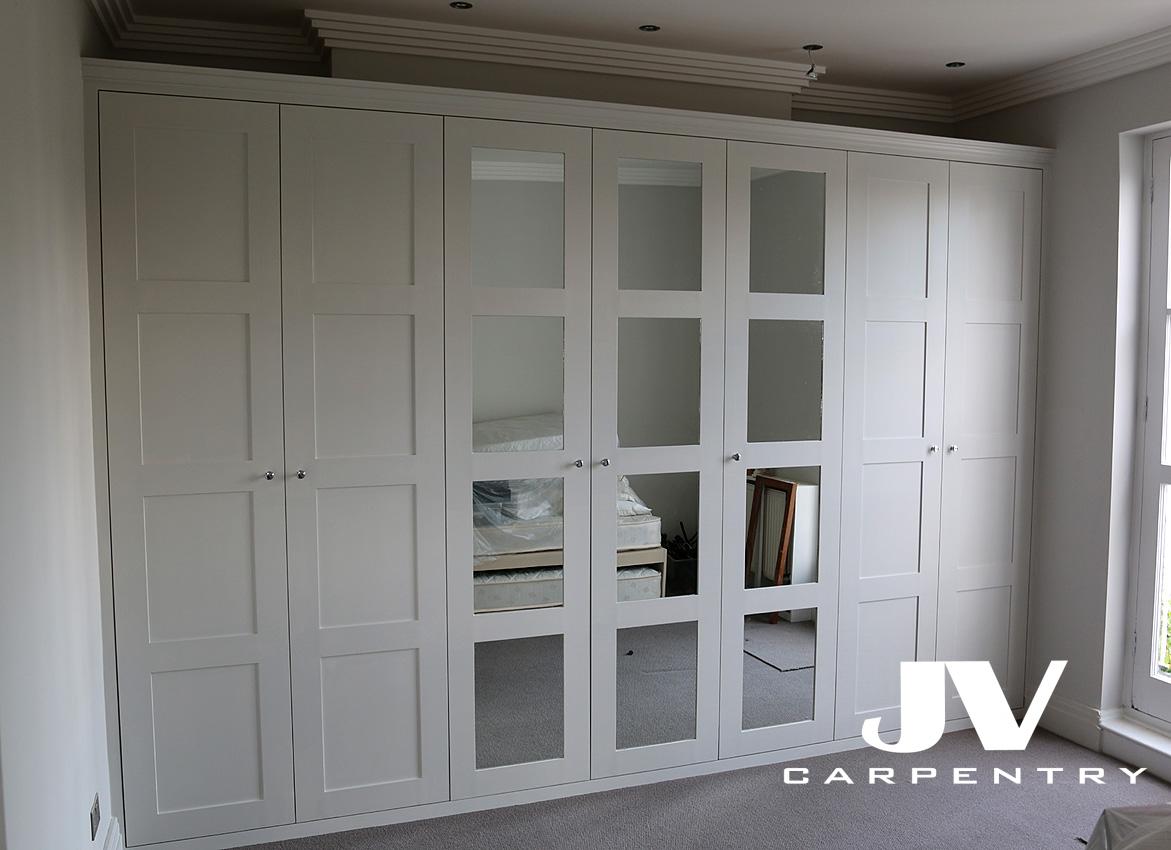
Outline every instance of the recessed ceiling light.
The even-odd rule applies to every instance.
[[[452,9],[462,10],[473,9],[474,4],[465,0],[457,0],[448,4]]]
[[[956,69],[965,67],[967,63],[963,61],[950,61],[945,64],[945,67],[951,69]]]
[[[651,24],[645,24],[638,27],[639,30],[645,32],[658,32],[661,28],[660,26]]]

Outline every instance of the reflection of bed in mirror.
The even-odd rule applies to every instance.
[[[477,613],[563,605],[563,484],[561,478],[477,481],[473,488],[474,609]],[[641,499],[624,477],[620,477],[616,495],[617,543],[615,558],[619,602],[665,596],[666,551],[661,544],[661,521]],[[538,451],[562,448],[561,415],[545,413],[476,423],[473,427],[473,445],[476,452]]]

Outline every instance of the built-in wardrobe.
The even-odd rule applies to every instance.
[[[855,742],[866,717],[897,730],[900,660],[991,660],[1013,707],[1023,705],[1043,151],[879,133],[513,98],[484,101],[409,87],[283,82],[248,74],[160,76],[120,63],[91,66],[95,232],[99,469],[108,488],[111,730],[127,844],[208,848],[467,810],[828,751]]]

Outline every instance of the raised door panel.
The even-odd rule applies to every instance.
[[[948,220],[947,162],[850,153],[849,168],[845,366],[846,371],[839,663],[835,737],[857,736],[866,718],[881,716],[883,730],[898,728],[899,662],[934,658],[941,471],[939,446],[943,425],[944,338],[947,300],[945,254]]]
[[[106,93],[100,99],[102,250],[111,518],[127,839],[140,844],[288,823],[294,819],[289,687],[283,464],[277,108],[269,105]]]
[[[845,277],[846,154],[841,152],[736,142],[728,144],[726,344],[722,471],[723,485],[720,757],[725,758],[830,740],[833,736],[837,616],[843,379],[842,359]]]
[[[940,625],[937,652],[938,659],[990,661],[1012,707],[1023,706],[1031,511],[1040,255],[1041,172],[1032,169],[952,163],[951,174],[949,254],[946,430],[943,490],[943,534],[939,596]],[[947,717],[962,717],[966,710],[951,689]]]
[[[432,802],[447,798],[446,645],[443,516],[444,507],[442,415],[442,119],[364,111],[285,106],[281,111],[286,431],[294,730],[296,746],[298,820],[309,820]]]

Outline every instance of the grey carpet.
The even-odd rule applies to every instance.
[[[477,767],[484,768],[563,756],[562,648],[560,635],[477,643],[475,661]],[[616,644],[616,738],[619,749],[695,738],[697,628],[693,621],[618,630]],[[747,623],[744,661],[743,728],[756,728],[811,719],[813,707],[814,623],[793,623],[783,620],[774,625],[753,620]]]
[[[265,850],[437,850],[455,847],[485,850],[638,850],[667,847],[709,850],[759,848],[813,850],[1077,850],[1104,807],[1161,803],[1171,800],[1171,787],[1145,775],[1132,787],[1111,760],[1039,730],[1024,753],[986,753],[972,731],[948,735],[931,751],[911,756],[888,755],[868,748],[790,763],[810,768],[812,778],[824,779],[838,765],[859,779],[869,766],[892,766],[901,782],[895,785],[783,785],[781,764],[424,821],[262,845]],[[935,767],[942,773],[958,766],[978,768],[979,785],[960,786],[939,782],[912,786],[907,782],[910,766]],[[1023,767],[1025,785],[993,785],[987,780],[993,767],[1007,768]],[[1106,767],[1109,785],[1080,785],[1070,771],[1082,767]],[[1038,766],[1066,768],[1049,787],[1035,770]]]
[[[744,630],[744,651],[780,671],[796,670],[813,667],[815,656],[816,627],[814,621],[793,622],[780,618],[776,624],[769,624],[767,615],[760,617],[746,618]]]

